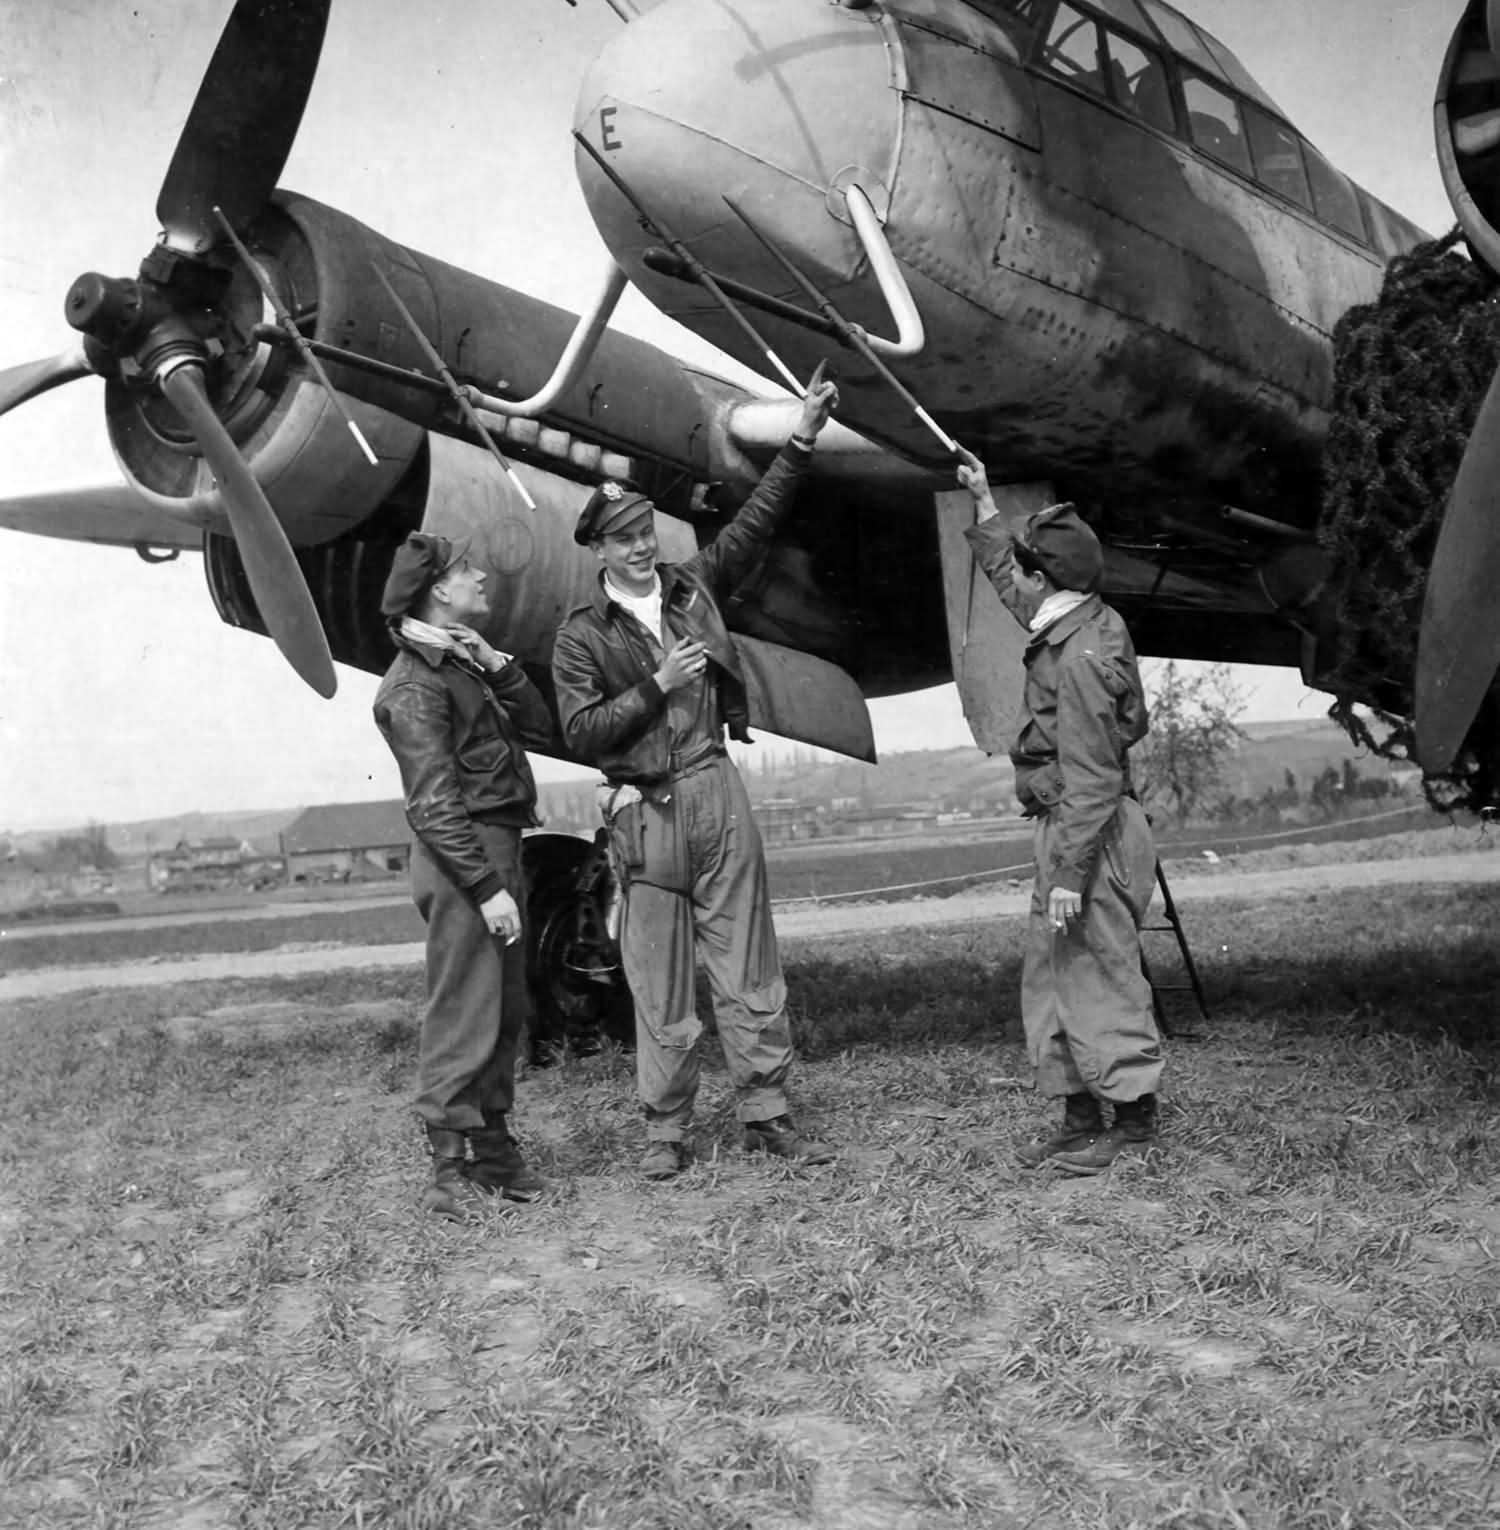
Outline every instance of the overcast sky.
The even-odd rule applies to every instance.
[[[0,532],[0,829],[396,795],[399,782],[368,715],[377,679],[341,668],[338,698],[323,703],[294,678],[269,641],[221,626],[208,598],[199,557],[150,568],[131,553]],[[587,300],[604,256],[573,179],[569,131],[574,90],[585,64],[620,25],[604,0],[346,0],[336,0],[319,76],[282,184],[337,206],[403,243],[572,308]],[[173,147],[230,7],[225,0],[0,0],[0,367],[56,353],[73,338],[60,313],[67,286],[84,269],[131,275],[157,233],[153,205]],[[1431,152],[1431,99],[1440,60],[1463,0],[1200,0],[1182,7],[1231,46],[1311,140],[1364,185],[1434,232],[1451,223]],[[106,482],[116,473],[102,422],[103,383],[88,378],[0,418],[0,495],[63,484]],[[877,739],[884,753],[969,741],[951,687],[875,705]],[[1244,670],[1252,718],[1319,716],[1325,706],[1290,671]],[[716,353],[630,295],[616,322],[686,357],[713,364]]]

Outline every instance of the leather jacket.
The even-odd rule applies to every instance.
[[[642,626],[604,593],[602,572],[593,600],[571,612],[556,636],[552,668],[559,716],[566,746],[573,754],[597,766],[612,783],[650,787],[664,782],[672,774],[666,696],[654,678],[659,661]],[[721,714],[732,738],[749,743],[747,693],[740,659],[719,607],[748,576],[790,508],[812,454],[788,442],[733,520],[703,549],[680,564],[660,564],[664,620],[678,636],[702,642],[709,657]]]
[[[553,741],[552,719],[542,696],[515,660],[491,674],[456,652],[414,643],[395,633],[398,652],[380,685],[373,706],[375,721],[399,763],[409,827],[447,874],[478,905],[502,888],[501,870],[488,863],[475,822],[524,827],[537,824],[536,789],[525,747],[542,747]]]

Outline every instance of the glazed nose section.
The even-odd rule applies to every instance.
[[[895,172],[901,114],[878,14],[810,0],[667,0],[621,31],[590,68],[580,93],[574,125],[645,209],[713,271],[789,297],[788,279],[724,204],[728,195],[815,279],[832,287],[850,279],[862,255],[841,192],[856,180],[883,213]],[[641,256],[663,240],[646,230],[625,196],[582,148],[576,161],[582,190],[602,237],[621,266],[657,306],[679,317],[708,312],[706,294],[646,269]]]

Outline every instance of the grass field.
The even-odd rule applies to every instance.
[[[0,1366],[0,1525],[36,1527],[381,1526],[620,1530],[828,1527],[1253,1530],[1490,1530],[1500,1470],[1500,1140],[1496,1133],[1500,886],[1198,904],[1193,936],[1217,1009],[1200,1040],[1170,1046],[1162,1151],[1096,1182],[1068,1182],[1015,1167],[1009,1145],[1046,1118],[1018,1081],[1018,922],[789,945],[789,976],[803,1059],[795,1084],[803,1120],[846,1148],[840,1164],[799,1176],[739,1152],[718,1065],[704,1083],[696,1167],[671,1186],[637,1184],[638,1127],[627,1057],[579,1058],[523,1079],[518,1123],[559,1190],[550,1204],[466,1229],[421,1220],[424,1165],[406,1109],[419,978],[404,970],[260,984],[223,983],[17,1002],[0,1019]]]

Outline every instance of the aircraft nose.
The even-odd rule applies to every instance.
[[[806,304],[800,294],[724,203],[728,195],[831,295],[852,279],[863,255],[844,202],[843,189],[857,180],[881,215],[888,206],[899,150],[900,106],[878,12],[802,0],[667,0],[619,32],[589,70],[579,95],[574,127],[602,155],[644,207],[713,271]],[[581,188],[601,234],[617,261],[654,304],[735,352],[743,349],[726,320],[721,334],[709,295],[644,267],[643,252],[661,244],[587,152],[576,155]],[[865,319],[855,301],[849,317]]]

